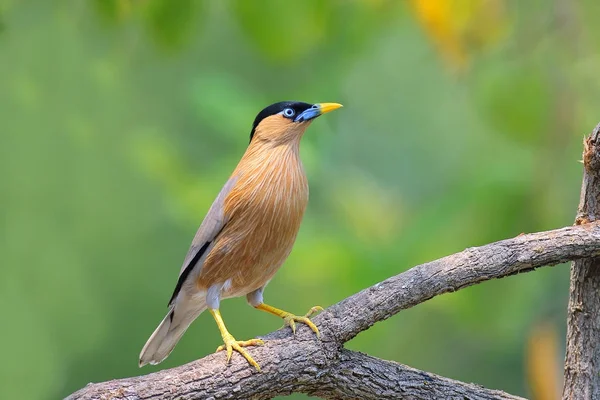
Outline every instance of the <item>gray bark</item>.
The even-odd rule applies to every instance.
[[[288,328],[266,335],[264,346],[250,348],[252,354],[264,372],[256,373],[242,357],[234,355],[230,365],[226,367],[223,353],[213,354],[189,364],[139,377],[116,380],[89,385],[70,396],[70,400],[81,399],[266,399],[295,392],[300,392],[331,399],[433,399],[437,398],[484,399],[514,399],[518,397],[472,384],[455,381],[417,370],[389,361],[385,361],[343,349],[343,344],[375,323],[438,295],[482,282],[569,261],[600,256],[600,226],[598,222],[550,231],[528,234],[464,251],[435,261],[420,265],[353,295],[328,309],[313,319],[321,330],[322,340],[317,342],[312,331],[301,325],[294,338]]]
[[[255,373],[243,362],[238,362],[228,368],[224,368],[222,356],[210,356],[211,362],[195,362],[176,368],[144,376],[106,382],[87,387],[72,395],[70,399],[229,399],[268,399],[278,395],[288,395],[295,391],[328,399],[459,399],[463,400],[522,399],[496,390],[486,389],[480,386],[456,381],[418,370],[393,362],[381,360],[364,354],[343,349],[337,355],[337,359],[331,362],[317,344],[306,343],[283,354],[280,344],[261,350],[261,356],[269,365],[269,369],[263,373]]]
[[[568,307],[567,336],[565,366],[565,377],[563,391],[563,399],[600,399],[600,258],[587,258],[571,263],[570,296]],[[583,155],[584,173],[579,206],[575,224],[581,225],[597,220],[600,213],[600,123],[584,142],[584,151]]]

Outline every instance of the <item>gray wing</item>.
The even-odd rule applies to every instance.
[[[206,252],[211,243],[223,228],[226,222],[223,209],[225,199],[237,181],[237,177],[231,177],[226,183],[211,206],[199,228],[192,242],[181,268],[178,281],[172,296],[169,302],[169,307],[180,292],[182,286],[193,270],[203,267],[198,262]],[[194,274],[192,275],[197,277],[199,270]]]

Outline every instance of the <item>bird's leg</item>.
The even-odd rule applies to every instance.
[[[265,344],[261,339],[253,339],[245,341],[237,341],[228,331],[221,316],[219,309],[208,309],[215,320],[225,344],[218,347],[216,351],[227,350],[227,363],[229,363],[234,349],[239,353],[253,366],[260,372],[260,367],[258,364],[243,347]]]
[[[305,316],[297,316],[288,312],[282,310],[263,303],[253,306],[258,309],[280,317],[284,319],[284,325],[289,326],[292,330],[295,335],[296,328],[296,322],[300,322],[305,324],[313,330],[318,338],[320,339],[320,333],[317,327],[309,318],[311,316],[316,312],[324,310],[319,306],[312,307]]]
[[[296,329],[296,322],[300,322],[306,324],[314,331],[318,338],[320,338],[320,332],[314,323],[309,319],[315,312],[324,310],[319,306],[312,307],[305,316],[297,316],[293,314],[271,306],[263,303],[263,293],[265,286],[263,286],[247,294],[247,300],[249,304],[257,309],[270,313],[284,319],[284,326],[290,326],[294,334]]]

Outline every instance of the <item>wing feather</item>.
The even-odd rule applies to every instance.
[[[183,285],[192,272],[197,268],[200,268],[191,276],[197,276],[202,266],[199,262],[202,257],[212,242],[223,228],[227,222],[224,213],[224,200],[231,191],[238,179],[232,176],[226,183],[211,206],[195,235],[181,268],[178,281],[169,303],[170,306],[179,293]]]

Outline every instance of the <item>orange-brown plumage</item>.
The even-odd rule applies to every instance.
[[[229,179],[210,208],[195,236],[183,263],[178,281],[169,304],[169,312],[148,340],[140,355],[140,366],[159,363],[168,356],[187,328],[200,313],[208,308],[219,327],[229,359],[234,349],[245,357],[249,363],[259,369],[258,365],[242,347],[263,343],[259,340],[238,341],[229,333],[219,311],[220,299],[246,295],[248,302],[257,309],[279,316],[295,331],[295,322],[307,324],[319,336],[318,328],[307,317],[300,317],[263,303],[263,290],[291,252],[308,200],[308,184],[299,155],[299,144],[303,134],[314,118],[340,107],[334,103],[310,104],[298,102],[280,102],[263,109],[255,119],[248,148]]]
[[[198,287],[205,290],[214,284],[232,281],[222,297],[234,297],[244,295],[261,287],[269,281],[291,252],[308,200],[308,184],[299,155],[299,142],[306,125],[290,129],[290,122],[278,114],[265,119],[232,175],[237,180],[224,202],[224,215],[230,221],[216,239],[214,247],[206,259],[198,279]]]

